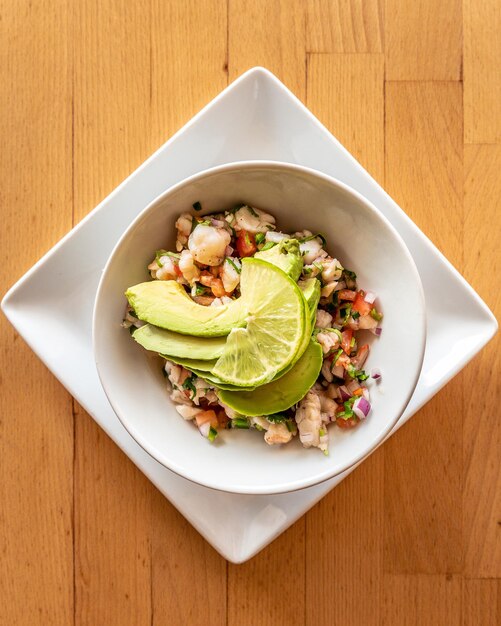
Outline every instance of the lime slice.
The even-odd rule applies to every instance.
[[[314,340],[310,340],[307,349],[292,369],[280,378],[250,391],[241,390],[237,391],[225,390],[218,391],[217,394],[221,401],[240,414],[250,416],[262,416],[280,412],[289,408],[301,400],[316,381],[322,366],[323,358],[321,346]]]
[[[247,313],[244,328],[234,328],[227,337],[227,341],[222,353],[211,373],[224,383],[245,387],[262,385],[272,380],[277,373],[284,369],[292,362],[302,345],[306,326],[305,303],[301,290],[281,269],[264,261],[253,258],[247,258],[242,261],[241,289],[243,304]]]

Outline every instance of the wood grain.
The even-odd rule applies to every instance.
[[[306,597],[330,598],[328,602],[307,602],[306,625],[323,624],[348,626],[362,624],[368,626],[380,624],[380,577],[382,569],[383,527],[383,484],[384,458],[383,451],[379,450],[307,514],[306,531]],[[384,58],[378,54],[311,55],[308,70],[307,105],[339,140],[381,181],[384,174]],[[359,102],[371,102],[371,107],[361,107]]]
[[[463,382],[460,374],[442,391],[407,425],[385,444],[385,571],[393,573],[424,573],[437,574],[461,571],[462,487],[462,416],[457,413],[463,402]],[[453,262],[459,265],[462,260],[462,127],[461,86],[456,83],[387,83],[386,88],[386,187],[392,196]]]
[[[156,147],[170,136],[227,85],[227,0],[208,2],[193,0],[186,2],[153,0],[151,10],[151,71],[150,97],[151,119],[150,131],[152,144]],[[154,626],[168,624],[212,625],[217,626],[226,624],[226,562],[201,537],[191,526],[165,499],[158,491],[152,493],[152,521],[151,532],[152,554],[152,622]]]
[[[462,626],[461,591],[461,578],[450,575],[439,576],[413,575],[391,575],[385,574],[384,579],[381,626],[388,626]]]
[[[466,579],[463,583],[463,619],[462,626],[498,626],[501,622],[501,581],[498,579]]]
[[[447,256],[500,317],[499,274],[501,135],[501,13],[498,0],[196,0],[34,0],[0,1],[0,207],[2,218],[0,284],[4,291],[48,249],[162,143],[227,84],[251,66],[263,65],[277,74],[345,144]],[[501,622],[501,512],[500,341],[498,337],[409,423],[306,516],[250,562],[240,566],[227,564],[159,493],[60,386],[2,317],[0,324],[0,625],[216,625],[491,626]]]
[[[143,3],[125,0],[103,3],[89,0],[74,4],[74,71],[73,126],[74,218],[75,224],[150,154],[150,77],[148,72],[150,57],[150,15]],[[128,624],[141,626],[150,623],[151,613],[150,510],[151,486],[145,478],[81,408],[75,404],[76,423],[75,442],[75,624]]]
[[[465,373],[466,388],[464,422],[464,449],[465,475],[463,509],[464,524],[465,570],[468,575],[474,577],[501,577],[501,428],[498,403],[501,396],[501,384],[496,373],[501,368],[500,341],[499,335],[474,361]],[[501,269],[498,246],[501,229],[501,180],[499,174],[501,166],[501,146],[487,145],[483,146],[466,146],[465,151],[465,264],[464,269],[466,278],[476,286],[499,320],[501,316],[501,297],[499,288],[493,288],[493,277],[499,276]]]
[[[464,5],[464,95],[465,117],[465,143],[501,143],[501,36],[501,8],[498,0],[465,0]]]
[[[305,571],[305,522],[304,517],[263,551],[250,561],[241,565],[228,564],[228,626],[274,626],[278,624],[290,626],[302,626],[305,622],[305,613],[307,606]]]
[[[73,535],[72,531],[73,463],[73,423],[70,397],[30,350],[2,315],[0,330],[0,623],[8,625],[67,624],[73,621]],[[0,4],[0,138],[0,208],[1,212],[0,245],[2,260],[0,267],[0,290],[2,294],[71,227],[71,60],[69,56],[68,10],[63,2],[21,2]]]
[[[310,0],[307,4],[307,21],[306,40],[308,52],[365,53],[383,52],[384,47],[383,43],[384,33],[384,0]]]
[[[457,81],[461,79],[462,59],[462,4],[461,0],[398,0],[385,0],[385,34],[386,76],[387,80],[448,80]]]
[[[274,73],[301,99],[305,99],[306,83],[305,10],[306,6],[304,0],[232,0],[228,0],[228,43],[229,75],[231,81],[253,66],[262,65]]]
[[[150,502],[152,487],[149,482],[86,413],[76,404],[75,440],[77,444],[75,470],[75,623],[80,624],[115,624],[137,626],[149,626],[151,622]]]

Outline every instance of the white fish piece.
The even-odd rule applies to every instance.
[[[226,249],[231,240],[231,236],[227,230],[223,228],[218,228],[205,224],[198,224],[189,237],[188,242],[188,247],[196,261],[203,265],[216,266],[221,264],[224,258]]]

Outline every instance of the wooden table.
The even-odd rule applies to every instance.
[[[501,314],[499,238],[501,230],[501,3],[497,0],[167,0],[5,0],[0,3],[1,147],[1,293],[135,168],[227,84],[251,66],[262,64],[277,74],[369,170],[463,274],[497,314]],[[500,343],[497,339],[400,431],[325,499],[257,557],[240,567],[226,563],[155,489],[60,386],[2,317],[0,451],[0,624],[5,625],[253,625],[386,625],[493,626],[501,623],[501,500]]]

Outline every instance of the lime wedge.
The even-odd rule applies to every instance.
[[[305,312],[305,300],[299,287],[281,269],[262,260],[254,258],[247,258],[242,261],[241,289],[243,304],[247,312],[244,328],[234,328],[228,335],[226,344],[221,355],[212,370],[212,374],[224,383],[245,387],[262,385],[272,380],[276,374],[287,367],[292,361],[302,346],[307,323]]]

